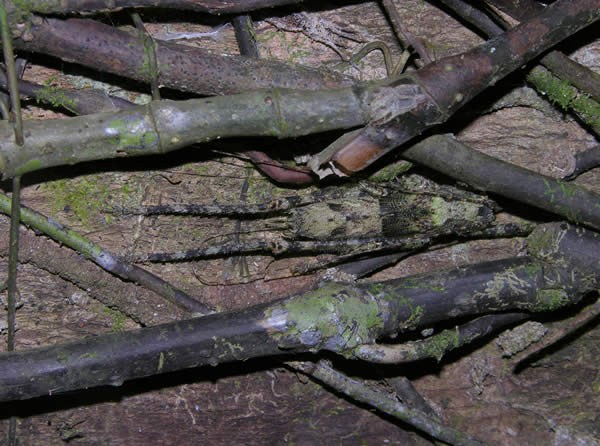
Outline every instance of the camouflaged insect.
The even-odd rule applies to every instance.
[[[490,226],[495,218],[496,204],[485,197],[449,186],[440,185],[421,176],[412,174],[404,176],[384,186],[366,182],[328,187],[317,191],[306,197],[293,196],[255,205],[179,205],[151,206],[135,209],[113,209],[114,213],[152,215],[167,214],[263,218],[282,215],[285,226],[283,237],[274,241],[251,240],[235,245],[214,246],[177,253],[156,253],[138,257],[136,261],[177,261],[197,258],[269,252],[275,254],[290,253],[295,254],[309,252],[346,254],[397,249],[403,250],[416,249],[429,244],[435,237],[453,234],[463,235],[479,231]]]

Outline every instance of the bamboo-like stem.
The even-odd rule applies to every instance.
[[[7,292],[8,296],[7,301],[7,323],[8,327],[7,346],[7,351],[13,351],[15,347],[16,305],[17,285],[18,243],[19,212],[9,212],[11,219],[9,242],[9,258],[8,273]],[[14,205],[15,210],[19,208],[20,176],[15,176],[12,181],[13,191],[11,201]]]
[[[27,145],[21,149],[13,143],[0,139],[0,172],[5,178],[53,166],[117,157],[161,154],[196,143],[234,136],[273,136],[282,138],[298,136],[341,128],[347,128],[363,124],[368,120],[369,108],[369,97],[377,93],[374,85],[360,88],[347,88],[317,91],[299,90],[261,90],[229,96],[181,101],[159,101],[114,113],[104,113],[57,120],[28,121],[24,124],[29,135]],[[0,134],[5,133],[7,124],[0,122]]]
[[[10,30],[6,11],[5,0],[2,0],[0,11],[0,27],[3,46],[3,51],[4,59],[7,69],[7,73],[11,103],[13,125],[16,144],[21,146],[24,144],[23,135],[23,128],[17,75],[15,67],[12,43],[12,37],[10,34]]]
[[[15,350],[17,281],[17,270],[19,250],[19,213],[21,186],[21,177],[18,175],[12,178],[12,202],[13,210],[11,214],[9,248],[7,295],[8,293],[7,316],[8,333],[7,340],[7,348],[9,352]],[[9,121],[13,126],[15,142],[17,146],[23,146],[24,142],[21,109],[13,49],[12,40],[9,29],[5,0],[0,0],[0,32],[2,39],[3,54],[8,77],[9,93],[11,104],[11,112]],[[17,446],[16,428],[18,419],[13,415],[9,419],[8,446]]]

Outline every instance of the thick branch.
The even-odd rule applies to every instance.
[[[385,154],[431,127],[446,120],[472,98],[545,50],[600,18],[600,11],[597,0],[558,0],[544,10],[540,15],[473,49],[459,55],[447,57],[429,65],[411,75],[407,75],[388,84],[390,101],[398,102],[405,97],[408,84],[416,91],[412,95],[415,104],[407,110],[402,107],[395,111],[389,105],[378,119],[374,120],[362,131],[335,142],[317,158],[319,166],[333,161],[343,172],[356,172],[366,167]]]
[[[163,41],[155,40],[155,49],[159,73],[153,73],[143,41],[138,36],[92,20],[74,19],[64,20],[36,17],[20,38],[15,40],[15,46],[21,50],[47,54],[101,71],[148,83],[156,76],[160,84],[170,88],[207,95],[230,94],[254,89],[275,87],[309,89],[331,88],[354,85],[355,81],[337,72],[290,64],[274,60],[258,60],[250,57],[230,55],[224,56],[202,49]]]
[[[259,9],[299,3],[304,0],[185,0],[27,0],[18,2],[18,6],[24,10],[47,14],[64,14],[114,11],[126,8],[158,7],[194,11],[212,14],[230,14],[246,12]]]
[[[264,136],[291,137],[360,125],[368,120],[368,99],[362,96],[370,94],[370,89],[347,88],[316,91],[298,90],[260,90],[236,95],[184,101],[159,101],[131,108],[114,114],[104,113],[66,119],[24,122],[27,145],[20,149],[7,135],[8,124],[0,122],[0,152],[0,172],[6,177],[54,166],[108,158],[166,153],[199,142],[205,142],[223,137],[244,136]]]
[[[372,344],[378,337],[430,325],[450,317],[464,317],[499,311],[549,311],[576,302],[587,292],[598,287],[600,267],[595,256],[600,244],[600,235],[583,230],[570,228],[566,225],[549,225],[540,229],[530,237],[530,251],[536,258],[522,257],[491,262],[439,273],[433,273],[385,282],[355,285],[338,283],[330,283],[313,292],[229,313],[221,313],[129,332],[114,333],[48,347],[0,355],[0,400],[26,399],[37,396],[102,385],[120,385],[124,380],[186,368],[264,356],[328,350],[351,356],[354,349],[364,344]]]

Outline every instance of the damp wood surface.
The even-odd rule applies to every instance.
[[[346,445],[426,445],[432,443],[390,419],[353,403],[265,359],[198,369],[135,381],[115,388],[1,406],[0,434],[6,433],[8,414],[19,414],[18,438],[26,445],[140,445],[151,444]],[[245,203],[253,204],[290,196],[308,196],[318,188],[290,189],[274,185],[242,159],[220,154],[230,148],[225,142],[183,150],[163,157],[108,161],[46,171],[25,178],[22,203],[79,232],[113,253],[131,257],[138,253],[180,251],[215,243],[235,244],[237,227],[234,218],[171,216],[115,216],[102,211],[107,208],[165,204],[237,204],[245,181],[249,182]],[[381,369],[342,361],[340,367],[365,377],[405,375],[450,425],[497,445],[600,444],[600,377],[596,365],[600,356],[600,328],[596,321],[516,375],[505,369],[506,361],[493,337],[442,360]],[[136,300],[137,290],[124,286],[109,276],[94,265],[85,270],[92,285],[83,286],[32,264],[19,264],[19,303],[16,340],[18,350],[179,319],[185,314],[157,296]],[[556,108],[509,105],[496,109],[491,106],[514,89],[528,89],[521,75],[511,76],[477,98],[445,126],[462,141],[482,152],[559,179],[575,154],[597,143],[593,135],[577,121]],[[345,5],[331,1],[323,8],[311,3],[292,8],[261,11],[253,15],[261,57],[330,68],[342,61],[336,49],[350,56],[366,43],[381,39],[390,45],[394,61],[400,57],[400,49],[378,2]],[[255,256],[246,256],[247,270],[239,257],[144,265],[147,269],[223,312],[309,291],[322,280],[324,270],[310,275],[294,275],[295,268],[330,258]],[[464,242],[414,255],[364,280],[381,280],[519,255],[524,247],[521,238]],[[439,57],[459,53],[484,41],[444,11],[423,0],[395,2],[405,25]],[[55,61],[33,57],[24,79],[65,87],[99,86],[98,82],[115,83],[115,79]],[[226,22],[227,18],[193,15],[194,22],[185,22],[177,14],[167,26],[158,14],[145,16],[152,34],[179,32],[209,32]],[[281,142],[258,138],[235,142],[246,150],[267,150],[276,155],[279,146],[301,154],[306,147],[322,149],[336,137],[328,134]],[[600,72],[600,34],[597,26],[577,36],[564,51],[596,72]],[[232,26],[227,25],[213,36],[180,43],[201,46],[223,54],[238,53]],[[361,80],[380,79],[386,75],[380,52],[373,52],[347,73]],[[242,223],[239,239],[258,238],[269,240],[279,236],[277,218],[262,224],[259,219]],[[516,216],[546,220],[549,215],[500,199],[505,209],[496,219],[515,222]],[[78,255],[52,242],[30,245],[64,262],[64,269],[76,264]],[[67,116],[29,103],[23,112],[26,119],[57,119]],[[316,35],[295,30],[289,15],[300,12],[321,31]],[[600,194],[600,168],[581,175],[575,182]],[[113,308],[121,304],[120,289],[139,307],[127,314]],[[150,92],[133,90],[127,85],[112,86],[132,101]],[[6,240],[0,242],[0,279],[7,271]],[[113,294],[102,303],[94,297],[104,288]],[[396,159],[387,157],[371,173]],[[0,215],[0,228],[8,228],[8,219]],[[448,183],[433,172],[419,172]],[[0,307],[0,321],[7,319]]]

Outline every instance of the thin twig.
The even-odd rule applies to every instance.
[[[493,331],[510,324],[522,321],[531,316],[526,313],[507,313],[503,314],[483,316],[453,329],[443,331],[425,339],[398,344],[375,344],[359,346],[354,353],[358,358],[371,362],[383,364],[400,364],[425,359],[434,359],[439,362],[445,354],[462,346],[470,344],[475,340],[488,335]]]
[[[144,48],[144,55],[146,59],[147,68],[150,79],[152,99],[156,101],[160,100],[159,81],[158,82],[160,69],[157,60],[156,49],[156,45],[152,36],[148,33],[140,16],[137,12],[133,12],[131,15],[133,21],[138,31],[140,39],[142,39]]]
[[[214,312],[211,308],[166,282],[157,276],[143,269],[125,262],[78,233],[39,213],[21,206],[21,219],[26,225],[36,228],[55,240],[79,252],[104,269],[124,279],[133,281],[153,291],[167,299],[192,312],[196,312],[200,314],[206,314]],[[0,212],[10,213],[12,208],[7,196],[0,194]]]
[[[10,227],[7,295],[8,293],[7,326],[8,324],[7,350],[10,352],[15,350],[16,319],[17,271],[19,248],[19,229],[20,217],[19,213],[21,186],[21,175],[16,175],[12,180],[12,206]],[[0,31],[2,39],[3,54],[7,72],[11,105],[10,121],[13,125],[15,142],[17,146],[23,146],[24,142],[21,108],[13,50],[12,37],[9,30],[5,0],[0,0]],[[9,420],[8,446],[17,446],[17,436],[16,432],[17,422],[16,416],[12,415]]]
[[[440,423],[436,420],[420,411],[408,407],[404,404],[391,398],[385,393],[372,389],[356,378],[351,378],[332,368],[328,362],[321,360],[316,363],[298,362],[286,363],[294,369],[311,376],[345,395],[353,399],[367,404],[412,426],[433,437],[452,445],[477,446],[485,445],[485,443],[470,436]]]
[[[233,18],[232,22],[234,27],[236,39],[240,50],[241,55],[259,59],[259,51],[254,32],[253,23],[251,17],[248,15],[240,15]]]
[[[523,351],[513,358],[510,362],[510,367],[514,369],[522,362],[568,335],[597,317],[600,313],[600,299],[593,304],[582,310],[574,317],[560,323],[560,328],[556,328],[553,334],[545,337],[531,348]]]
[[[382,4],[390,19],[397,36],[406,50],[411,46],[413,47],[420,57],[423,65],[429,64],[433,61],[424,46],[421,40],[415,37],[406,29],[398,12],[392,0],[382,0]]]

